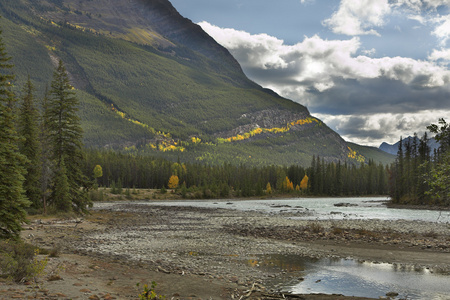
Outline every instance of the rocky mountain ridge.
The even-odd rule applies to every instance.
[[[324,157],[327,161],[352,160],[355,155],[343,139],[319,120],[310,115],[304,106],[281,97],[272,91],[265,89],[248,79],[237,62],[226,49],[218,44],[197,25],[180,15],[168,0],[3,0],[0,4],[0,25],[3,29],[8,52],[16,63],[17,86],[24,82],[28,73],[41,94],[50,80],[55,60],[62,59],[69,72],[81,103],[80,112],[86,145],[90,147],[111,147],[118,150],[144,153],[189,161],[201,161],[212,164],[226,162],[258,164],[309,164],[313,155]]]

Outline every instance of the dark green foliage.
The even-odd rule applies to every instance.
[[[433,167],[430,172],[427,181],[431,189],[425,193],[430,196],[434,203],[446,206],[450,206],[450,124],[446,122],[442,117],[438,123],[440,125],[432,124],[426,128],[436,135],[435,138],[440,144],[439,151],[435,158]]]
[[[44,112],[41,119],[39,139],[40,139],[40,149],[41,147],[40,156],[41,160],[40,162],[41,170],[40,183],[40,187],[42,198],[43,211],[45,215],[47,212],[47,199],[49,198],[51,191],[51,180],[54,174],[54,163],[51,159],[52,155],[52,148],[50,140],[48,127],[49,121],[47,118],[49,116],[44,113],[48,110],[48,91],[46,90],[42,103],[42,111]]]
[[[341,196],[383,195],[388,194],[388,169],[381,163],[377,165],[371,160],[366,164],[362,164],[358,167],[346,163],[326,163],[319,157],[314,157],[311,166],[307,171],[309,179],[308,183],[309,187],[309,192],[314,195]]]
[[[377,165],[371,161],[366,165],[357,166],[345,163],[327,163],[319,158],[314,158],[313,167],[307,168],[297,165],[293,165],[289,167],[271,166],[254,167],[247,165],[237,165],[226,163],[219,165],[207,165],[200,163],[174,163],[161,158],[147,156],[121,154],[113,151],[107,151],[87,150],[86,155],[86,164],[83,171],[87,174],[91,174],[93,166],[100,164],[103,169],[103,177],[99,179],[101,185],[111,187],[111,193],[117,192],[115,181],[120,183],[127,187],[132,186],[140,188],[160,189],[163,193],[166,189],[166,185],[172,175],[176,173],[182,183],[180,191],[182,198],[226,198],[230,196],[240,196],[244,197],[261,196],[265,194],[264,190],[268,182],[273,187],[277,187],[276,191],[284,193],[283,182],[287,176],[293,182],[294,186],[299,185],[306,173],[310,178],[310,188],[304,192],[313,195],[347,196],[368,195],[384,195],[388,193],[387,186],[387,179],[388,169],[381,164]]]
[[[427,133],[419,140],[415,134],[413,141],[409,139],[406,143],[401,140],[400,142],[396,161],[391,168],[392,170],[390,182],[390,193],[393,203],[450,206],[450,182],[449,167],[450,161],[449,157],[450,141],[450,126],[446,123],[444,119],[439,119],[439,125],[433,124],[426,128],[436,135],[435,138],[441,145],[432,157],[429,150]]]
[[[39,135],[39,126],[38,122],[39,118],[39,114],[35,104],[34,94],[33,96],[34,88],[29,78],[24,89],[24,94],[19,114],[19,127],[18,134],[23,138],[20,140],[19,147],[20,151],[28,160],[25,166],[26,168],[26,172],[24,186],[27,198],[31,201],[31,206],[33,209],[37,209],[41,208],[41,191],[40,187],[41,167]]]
[[[16,120],[13,108],[16,101],[14,95],[11,91],[13,76],[8,73],[12,66],[9,62],[10,60],[5,50],[0,30],[0,129],[0,227],[0,238],[17,238],[21,230],[21,223],[26,222],[26,213],[25,208],[30,205],[24,193],[23,184],[25,172],[24,166],[26,162],[26,157],[19,153],[18,144],[19,139],[14,125]]]
[[[66,173],[69,189],[69,194],[76,209],[83,212],[89,204],[88,196],[86,190],[88,183],[86,176],[81,171],[81,166],[83,161],[82,142],[82,130],[80,124],[80,120],[77,114],[78,106],[78,101],[70,84],[66,70],[60,59],[58,67],[54,73],[47,109],[45,112],[46,117],[49,140],[52,146],[53,156],[52,158],[55,163],[56,174]],[[67,208],[65,201],[68,197],[64,197],[64,202],[54,197],[61,196],[55,194],[56,187],[52,196],[52,198],[58,208],[61,203],[65,203],[61,207]],[[59,180],[55,177],[55,183]],[[60,190],[60,192],[65,192],[65,190]]]
[[[53,204],[54,208],[59,212],[68,212],[72,211],[72,202],[73,200],[72,191],[70,187],[69,180],[67,174],[67,170],[65,166],[65,161],[66,160],[62,159],[59,166],[57,168],[55,175],[52,194],[51,197]]]

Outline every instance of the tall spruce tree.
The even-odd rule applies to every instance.
[[[23,185],[25,170],[23,166],[27,159],[19,152],[18,145],[19,138],[15,128],[15,117],[13,108],[15,100],[15,97],[11,90],[13,77],[7,71],[13,67],[9,62],[11,58],[7,55],[0,30],[0,238],[17,238],[21,229],[21,223],[26,221],[26,213],[25,209],[29,204],[24,192]]]
[[[82,129],[80,123],[80,119],[77,113],[79,104],[73,88],[70,83],[66,69],[61,59],[54,73],[47,108],[45,113],[46,125],[53,152],[53,158],[55,165],[55,174],[60,174],[64,171],[68,179],[70,196],[73,206],[57,206],[60,208],[64,207],[64,211],[73,208],[78,211],[84,211],[90,203],[87,194],[88,181],[86,177],[82,172],[83,155],[82,148]],[[61,199],[55,199],[55,197],[61,197],[61,193],[56,191],[66,191],[67,189],[54,185],[52,196],[53,203],[60,203]],[[54,184],[61,184],[62,180],[53,180]]]
[[[45,94],[42,103],[42,109],[43,113],[41,114],[39,138],[41,147],[40,163],[41,167],[40,186],[44,214],[48,213],[47,212],[47,200],[51,193],[51,180],[53,176],[53,168],[54,164],[51,158],[52,156],[52,148],[49,136],[49,132],[48,127],[49,121],[47,120],[48,114],[46,113],[48,109],[48,102],[49,94],[48,87],[46,87]]]
[[[41,203],[40,175],[41,177],[40,165],[40,144],[38,139],[39,129],[38,121],[39,115],[37,108],[36,108],[33,94],[34,88],[29,76],[24,90],[24,94],[20,108],[19,121],[19,134],[22,138],[19,144],[19,148],[21,153],[26,156],[28,160],[25,167],[27,172],[25,176],[24,188],[28,199],[30,200],[33,208],[37,209],[41,208],[40,201]]]

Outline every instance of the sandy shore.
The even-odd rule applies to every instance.
[[[441,223],[372,220],[310,221],[288,219],[286,215],[268,215],[256,212],[243,212],[231,210],[177,207],[149,206],[116,203],[106,210],[93,210],[92,215],[82,220],[36,220],[22,233],[25,239],[44,248],[60,248],[60,257],[50,259],[46,276],[40,279],[40,288],[36,290],[28,286],[0,284],[0,299],[14,296],[25,298],[33,292],[46,299],[137,299],[138,291],[136,283],[144,284],[157,281],[156,291],[171,299],[276,299],[280,291],[274,281],[295,279],[298,274],[282,268],[278,272],[261,267],[260,259],[264,255],[299,255],[318,258],[329,257],[353,258],[368,261],[395,263],[400,266],[425,267],[432,271],[450,274],[450,225]],[[302,295],[299,299],[364,299],[332,295]],[[57,273],[62,280],[48,281],[49,275]]]

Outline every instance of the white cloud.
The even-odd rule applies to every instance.
[[[362,52],[364,55],[371,56],[375,55],[376,51],[376,50],[377,49],[373,48],[369,50],[363,50]]]
[[[432,53],[429,57],[430,60],[434,61],[443,60],[448,62],[449,64],[450,62],[450,48],[446,48],[448,49],[444,49],[438,50],[434,49]]]
[[[347,40],[325,40],[316,35],[309,37],[304,37],[303,41],[294,45],[286,45],[283,40],[264,34],[252,35],[247,32],[221,28],[201,21],[202,28],[233,54],[249,77],[265,87],[273,90],[285,97],[306,105],[316,115],[345,138],[358,143],[376,145],[384,141],[396,142],[400,136],[408,136],[415,132],[421,133],[426,126],[449,114],[450,100],[450,70],[438,60],[449,59],[450,49],[436,50],[429,57],[430,61],[419,60],[403,57],[390,57],[374,58],[357,53],[363,53],[360,40],[357,36]]]
[[[438,25],[433,32],[433,34],[439,38],[441,43],[441,45],[446,45],[447,41],[450,40],[450,15],[447,15],[442,17],[437,20]]]
[[[294,45],[285,45],[283,40],[264,34],[252,35],[246,32],[232,29],[223,29],[202,21],[199,25],[218,42],[231,51],[231,52],[241,64],[245,70],[253,71],[253,76],[261,78],[252,78],[265,86],[270,85],[278,92],[290,85],[308,85],[321,91],[333,87],[335,78],[352,79],[370,79],[382,77],[392,80],[399,80],[406,84],[413,84],[417,87],[426,88],[438,87],[450,83],[450,71],[434,62],[424,61],[401,57],[393,57],[373,58],[363,55],[356,55],[361,46],[360,39],[356,37],[346,40],[325,40],[316,35],[312,37],[305,37],[303,41]],[[278,87],[273,83],[278,73],[278,80],[282,81]],[[298,99],[305,95],[301,94],[294,98]],[[265,81],[264,76],[268,76],[269,80]]]
[[[417,133],[420,138],[426,130],[426,126],[437,122],[438,119],[450,115],[450,110],[430,110],[414,113],[401,113],[399,114],[385,113],[369,115],[359,115],[355,116],[349,115],[339,115],[317,114],[314,115],[323,121],[334,130],[339,132],[344,139],[360,144],[378,147],[383,141],[392,144],[398,142],[401,137],[405,138]]]
[[[323,24],[331,28],[333,32],[352,36],[359,35],[378,35],[380,34],[371,27],[379,27],[384,25],[384,18],[391,10],[387,0],[360,0],[356,1],[348,0],[342,0],[338,9],[331,17],[323,22]]]

